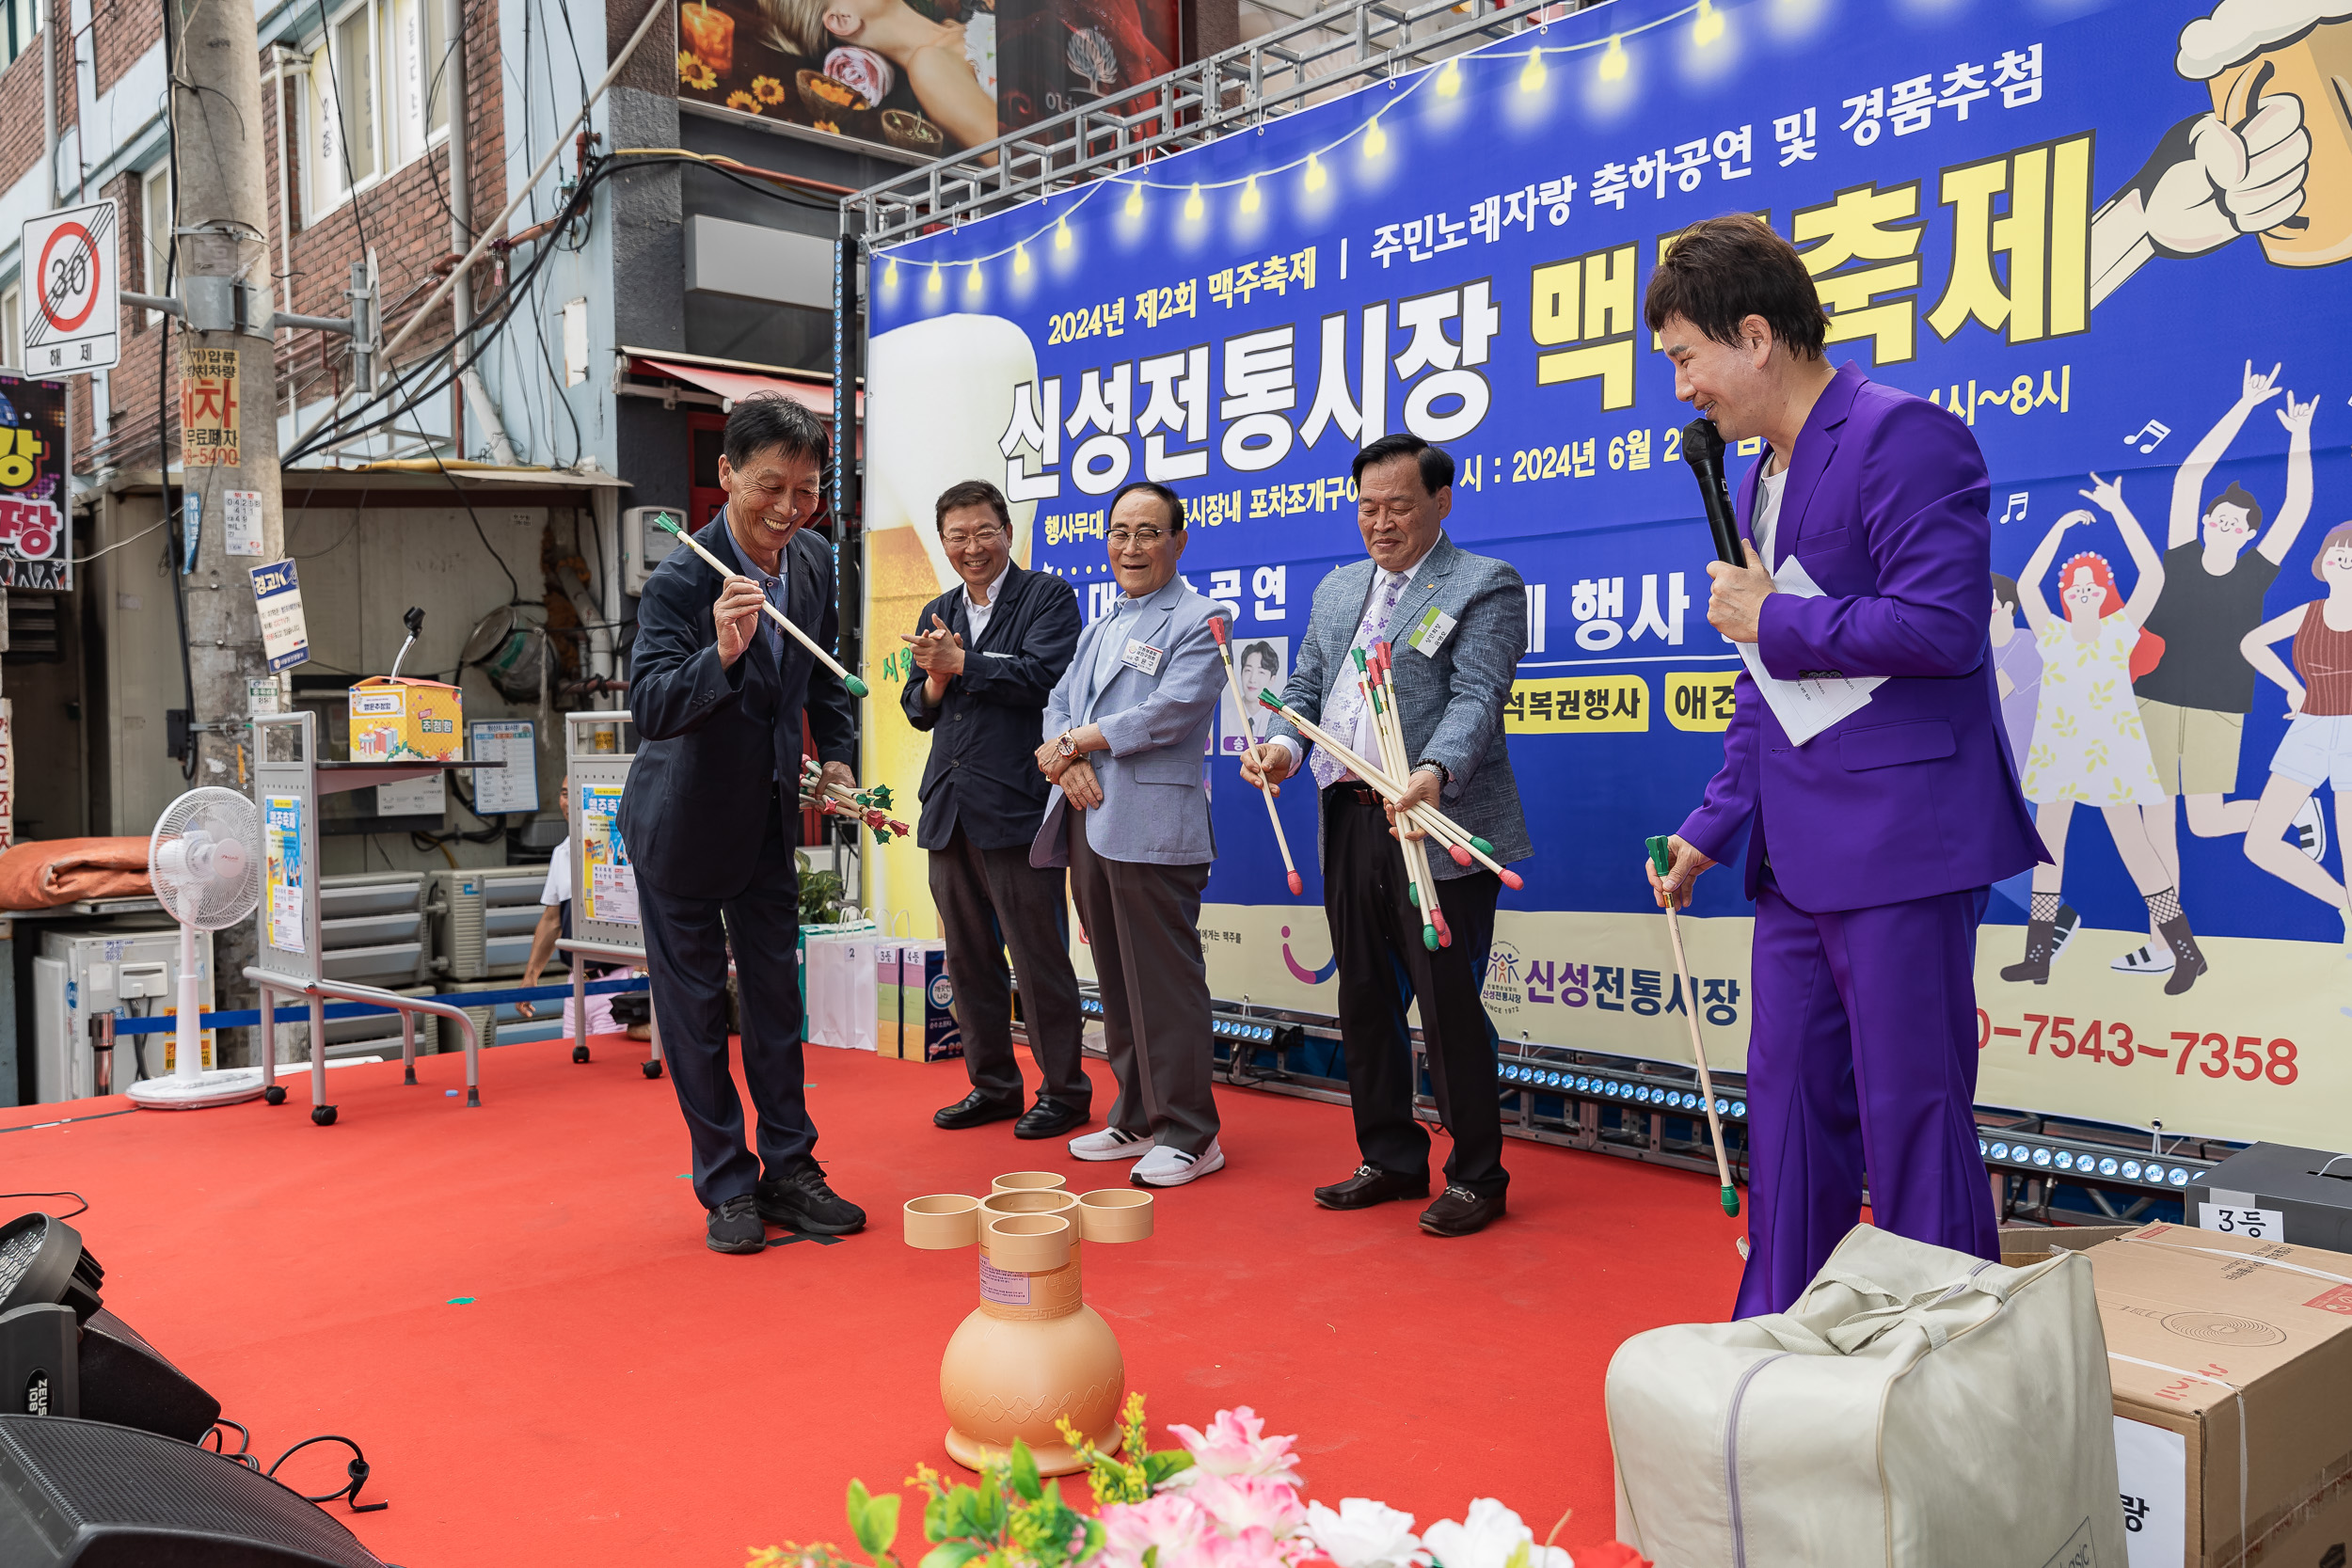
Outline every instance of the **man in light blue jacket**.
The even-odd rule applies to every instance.
[[[1087,627],[1045,709],[1039,767],[1056,786],[1029,856],[1034,867],[1068,866],[1071,890],[1089,942],[1104,1007],[1108,1057],[1120,1088],[1105,1129],[1070,1141],[1073,1157],[1093,1161],[1136,1160],[1132,1180],[1154,1188],[1180,1185],[1223,1167],[1212,1089],[1211,1005],[1197,922],[1216,847],[1201,771],[1208,733],[1224,683],[1209,619],[1228,612],[1176,577],[1186,540],[1184,502],[1164,485],[1139,481],[1115,496],[1107,528],[1109,565],[1124,594]]]

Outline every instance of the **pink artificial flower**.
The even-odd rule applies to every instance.
[[[1294,1535],[1306,1515],[1293,1478],[1248,1474],[1222,1474],[1211,1472],[1203,1475],[1183,1494],[1207,1513],[1226,1536],[1238,1539],[1253,1529],[1263,1529],[1277,1541]]]
[[[1170,1484],[1181,1489],[1206,1476],[1248,1476],[1268,1478],[1295,1488],[1300,1482],[1295,1472],[1297,1461],[1292,1451],[1295,1436],[1263,1437],[1263,1421],[1247,1405],[1218,1412],[1205,1433],[1186,1425],[1172,1424],[1167,1429],[1181,1440],[1195,1461],[1194,1465],[1171,1478]]]
[[[1096,1561],[1100,1568],[1139,1568],[1146,1551],[1156,1546],[1158,1568],[1216,1568],[1206,1554],[1213,1545],[1224,1543],[1214,1517],[1181,1493],[1161,1493],[1140,1503],[1111,1504],[1100,1511],[1099,1518],[1104,1529],[1104,1545]]]
[[[1298,1562],[1312,1552],[1312,1544],[1302,1539],[1283,1539],[1263,1525],[1253,1525],[1228,1538],[1219,1538],[1211,1542],[1194,1568],[1295,1568]]]

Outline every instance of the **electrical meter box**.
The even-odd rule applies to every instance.
[[[689,529],[685,508],[650,506],[626,509],[622,514],[621,546],[625,594],[640,597],[652,573],[673,549],[679,547],[675,539],[660,525],[664,521],[681,529]]]
[[[34,959],[36,1102],[49,1103],[89,1097],[96,1093],[90,1022],[105,1011],[121,1018],[176,1016],[180,968],[180,937],[176,927],[159,929],[50,930],[41,932],[40,951]],[[175,1036],[169,1033],[118,1037],[110,1086],[119,1094],[137,1079],[167,1075],[175,1068]],[[196,939],[201,994],[211,994],[212,933],[199,933]],[[202,1034],[203,1068],[215,1068],[213,1030]]]

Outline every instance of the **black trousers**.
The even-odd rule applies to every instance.
[[[1210,864],[1163,864],[1113,860],[1095,854],[1087,837],[1084,812],[1066,812],[1071,892],[1088,933],[1104,1012],[1105,1045],[1120,1094],[1105,1121],[1109,1126],[1193,1155],[1204,1153],[1221,1125],[1213,1096],[1212,1007],[1197,922]]]
[[[1505,1190],[1494,1035],[1481,998],[1500,888],[1499,878],[1485,869],[1438,883],[1438,904],[1453,934],[1451,946],[1427,950],[1399,842],[1390,836],[1385,812],[1360,785],[1343,783],[1323,792],[1321,804],[1328,825],[1324,876],[1327,915],[1338,968],[1338,1007],[1358,1141],[1364,1163],[1406,1179],[1425,1176],[1430,1139],[1412,1113],[1415,1085],[1406,1007],[1417,998],[1438,1117],[1454,1144],[1445,1166],[1446,1180],[1486,1196]]]
[[[751,879],[742,895],[724,900],[674,896],[639,877],[641,915],[663,1052],[691,1140],[694,1191],[707,1209],[751,1193],[760,1180],[781,1180],[812,1164],[816,1132],[805,1106],[802,997],[797,968],[799,904],[795,849],[797,820],[772,794]],[[737,965],[744,1073],[756,1120],[756,1159],[745,1146],[743,1108],[729,1066],[725,990],[730,938]]]
[[[1011,981],[1005,959],[1008,947],[1017,974],[1028,1040],[1042,1077],[1038,1097],[1085,1113],[1090,1105],[1091,1083],[1085,1071],[1079,989],[1069,954],[1065,876],[1061,869],[1032,867],[1027,846],[985,849],[974,846],[959,823],[946,847],[929,852],[929,884],[939,915],[970,1082],[975,1089],[1001,1101],[1023,1101],[1025,1085],[1013,1051],[1009,1022]]]

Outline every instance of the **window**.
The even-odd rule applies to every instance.
[[[313,49],[303,90],[305,216],[313,217],[421,156],[447,135],[449,98],[445,84],[447,39],[442,24],[442,0],[363,0],[331,22],[325,37]]]
[[[0,293],[0,365],[14,367],[20,363],[21,293],[19,288],[12,287]]]
[[[5,44],[7,61],[11,62],[34,47],[42,24],[42,11],[48,0],[0,0],[0,12],[5,12],[4,25],[0,25],[0,42]]]
[[[144,267],[141,291],[154,296],[170,293],[171,270],[170,264],[174,220],[169,167],[167,163],[148,173],[142,181],[141,231]],[[161,325],[162,312],[145,311],[146,325]]]

